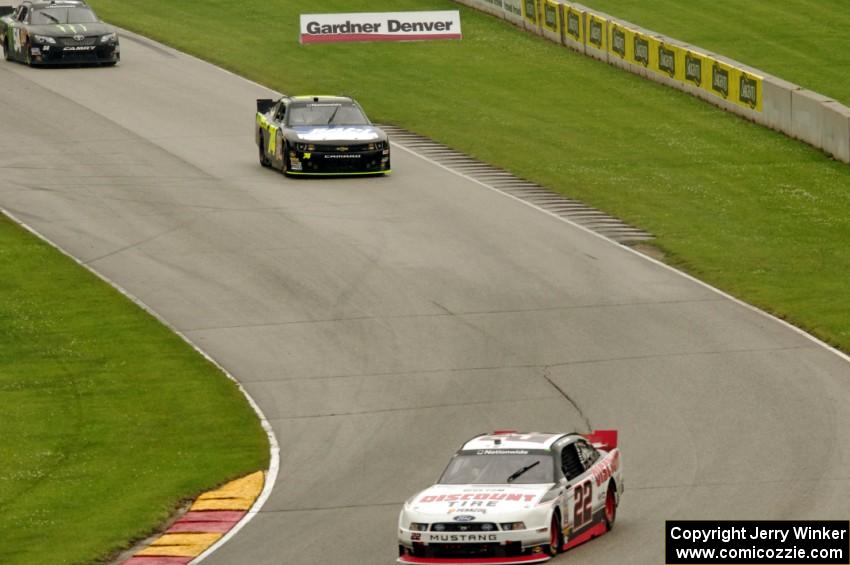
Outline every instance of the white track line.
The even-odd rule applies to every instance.
[[[603,240],[619,248],[627,251],[696,283],[709,290],[732,301],[737,304],[781,324],[838,356],[850,364],[850,356],[792,324],[743,301],[713,286],[667,264],[648,256],[573,221],[542,208],[530,202],[489,185],[464,173],[455,170],[401,145],[393,142],[392,145],[401,149],[429,163],[508,198],[514,200]]]
[[[220,364],[196,344],[186,335],[167,321],[140,299],[130,293],[119,284],[85,264],[59,245],[53,242],[4,208],[0,208],[0,212],[17,224],[117,290],[123,295],[185,341],[196,351],[217,368],[228,378],[235,383],[257,415],[267,435],[270,447],[270,464],[265,479],[264,487],[259,496],[245,516],[219,540],[190,563],[198,563],[225,543],[247,524],[260,510],[270,495],[279,472],[279,445],[271,425],[259,406],[239,381]]]

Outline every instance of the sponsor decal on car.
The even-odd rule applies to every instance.
[[[455,521],[462,522],[467,522],[474,521],[475,517],[471,515],[459,515],[453,517],[454,522]]]
[[[597,464],[592,467],[591,472],[595,483],[597,487],[608,481],[619,468],[620,459],[618,450],[614,452]]]
[[[498,536],[495,534],[482,534],[472,533],[468,534],[460,533],[429,533],[427,539],[431,542],[493,542],[498,541]]]
[[[422,503],[443,502],[480,501],[517,501],[532,502],[537,496],[533,494],[501,492],[486,493],[469,493],[457,494],[435,495],[427,495],[422,497],[418,502]]]

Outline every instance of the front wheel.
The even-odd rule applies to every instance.
[[[560,521],[557,514],[553,513],[550,526],[550,534],[549,553],[553,556],[557,555],[562,549],[564,544],[563,533],[561,529]]]
[[[25,50],[25,64],[30,67],[34,66],[32,58],[32,54],[30,45],[28,44],[24,46]]]
[[[9,46],[9,41],[8,37],[4,39],[3,44],[3,52],[4,58],[7,62],[12,60],[11,54],[11,50]]]
[[[291,171],[291,167],[288,143],[282,140],[283,145],[282,149],[283,151],[283,155],[281,172],[286,175]]]
[[[606,530],[609,531],[613,528],[616,518],[616,509],[615,486],[612,482],[609,486],[607,493],[605,507],[605,520]]]

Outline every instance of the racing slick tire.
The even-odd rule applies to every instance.
[[[34,62],[33,64],[32,57],[31,48],[28,42],[25,46],[25,64],[29,67],[34,67]]]
[[[265,143],[263,138],[261,134],[260,138],[259,149],[259,161],[262,167],[266,167],[267,168],[271,166],[271,164],[265,153]]]
[[[284,175],[288,175],[291,169],[288,143],[284,141],[283,144],[283,161],[281,171]]]
[[[6,37],[3,42],[3,50],[4,60],[7,61],[11,61],[12,59],[11,54],[11,50],[9,44],[9,39],[10,38]]]
[[[612,481],[609,485],[606,498],[604,513],[606,531],[610,531],[613,527],[616,519],[616,515],[617,507],[615,493],[616,486]]]
[[[561,528],[561,523],[557,513],[553,513],[550,526],[550,531],[549,554],[555,556],[562,551],[564,541],[563,532]]]

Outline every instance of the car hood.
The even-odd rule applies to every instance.
[[[312,142],[330,142],[373,141],[385,138],[385,135],[380,129],[372,126],[300,126],[292,128],[298,141]]]
[[[531,508],[537,505],[543,496],[552,488],[553,484],[538,484],[536,485],[436,485],[419,493],[408,502],[408,509],[423,514],[449,516],[456,515],[483,515],[511,513]]]
[[[103,35],[114,32],[114,28],[108,24],[100,23],[88,23],[86,24],[54,24],[34,25],[28,26],[28,31],[33,34],[49,36],[55,37],[60,36],[65,36],[82,35],[86,36]]]

